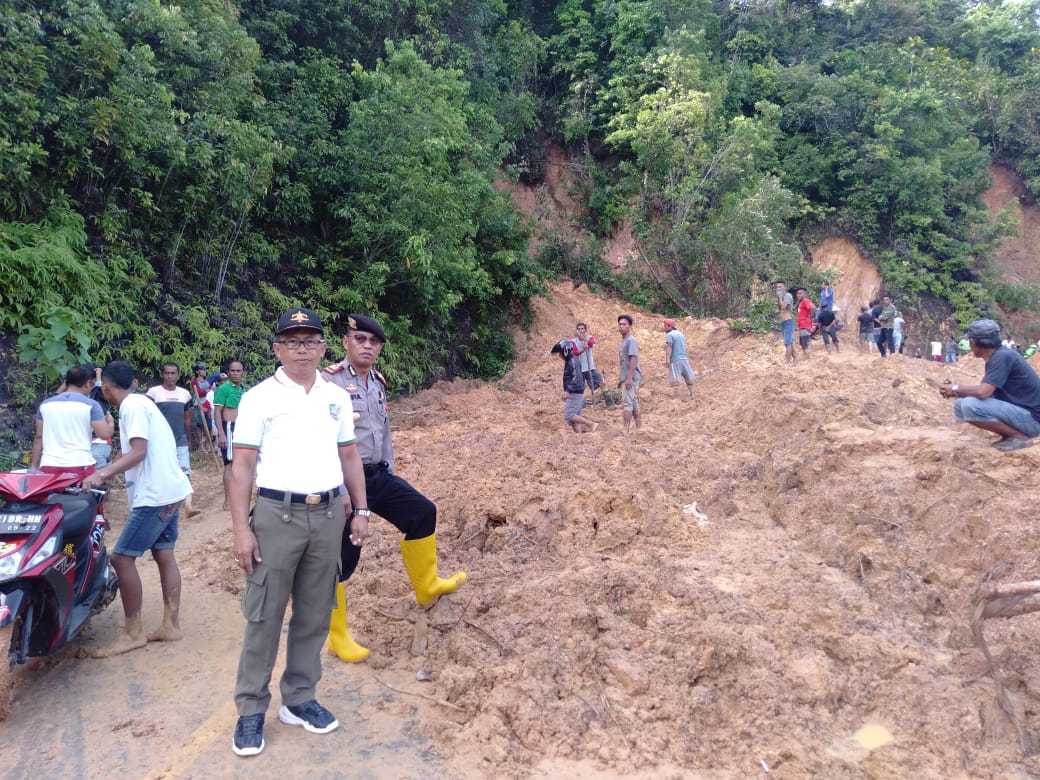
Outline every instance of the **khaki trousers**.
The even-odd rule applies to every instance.
[[[293,598],[293,608],[288,630],[285,669],[280,682],[282,704],[295,706],[315,698],[316,686],[321,677],[321,650],[328,632],[330,611],[335,608],[335,589],[339,573],[341,540],[345,522],[345,513],[341,497],[327,503],[311,505],[259,498],[253,509],[251,524],[259,543],[262,560],[247,577],[242,599],[242,612],[247,621],[240,659],[234,696],[239,716],[265,713],[271,701],[269,685],[278,650],[284,617],[289,596]]]

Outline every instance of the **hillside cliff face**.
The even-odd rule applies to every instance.
[[[994,257],[994,266],[1002,271],[1003,277],[1009,281],[1032,284],[1040,284],[1040,207],[1028,197],[1022,178],[1009,168],[1002,166],[991,166],[992,185],[983,195],[983,200],[994,220],[1002,210],[1008,207],[1013,198],[1019,200],[1012,213],[1019,235],[1007,239]]]
[[[1005,240],[988,262],[1004,280],[1020,284],[1040,284],[1040,207],[1029,198],[1022,177],[1006,166],[990,166],[992,184],[981,197],[994,221],[1015,197],[1020,201],[1010,213],[1018,234]],[[542,169],[544,180],[536,187],[520,182],[499,181],[499,186],[510,193],[513,203],[535,225],[532,246],[536,251],[551,234],[565,235],[577,242],[589,242],[592,236],[576,226],[583,207],[573,196],[577,181],[567,157],[558,147],[549,146]],[[876,266],[853,241],[832,236],[810,249],[811,262],[819,268],[836,271],[839,281],[836,285],[836,306],[844,311],[858,313],[860,306],[878,298],[884,282]],[[632,267],[643,268],[647,262],[639,252],[629,221],[619,223],[603,242],[600,257],[614,272],[622,272]],[[1002,319],[1019,340],[1040,337],[1040,317],[1030,312],[1002,312]]]

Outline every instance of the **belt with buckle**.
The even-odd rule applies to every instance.
[[[343,486],[339,486],[327,492],[307,494],[300,494],[264,488],[258,489],[258,495],[261,497],[281,502],[285,501],[286,497],[290,497],[291,503],[300,503],[310,505],[317,505],[326,503],[343,494],[344,490]]]
[[[388,469],[389,465],[387,461],[381,461],[377,463],[367,464],[363,466],[365,475],[372,475],[380,471]]]

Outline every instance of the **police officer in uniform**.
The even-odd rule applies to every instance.
[[[437,576],[436,523],[436,505],[395,474],[386,395],[386,380],[374,367],[387,336],[375,319],[357,314],[347,316],[348,333],[341,339],[347,354],[345,360],[324,368],[323,375],[329,382],[345,389],[351,397],[357,446],[364,465],[366,493],[370,510],[385,518],[406,535],[400,544],[403,561],[418,602],[421,606],[431,606],[441,595],[453,592],[466,582],[466,573],[459,571],[446,580]],[[337,586],[337,607],[332,613],[329,631],[329,649],[346,662],[360,662],[368,656],[369,651],[352,638],[348,629],[344,591],[344,584],[356,567],[361,549],[345,537],[343,541],[341,582]]]
[[[247,621],[235,689],[235,701],[239,716],[233,740],[233,751],[240,756],[256,755],[264,749],[263,723],[270,700],[269,684],[278,649],[287,602],[292,595],[293,612],[288,629],[285,669],[280,682],[282,703],[278,720],[314,733],[328,733],[340,725],[333,715],[315,700],[315,688],[321,677],[321,655],[339,572],[342,540],[345,532],[354,546],[362,544],[368,534],[368,516],[363,467],[355,440],[349,396],[341,389],[322,380],[317,367],[326,350],[321,322],[312,310],[297,309],[281,315],[272,349],[282,364],[274,374],[243,395],[236,424],[229,496],[234,538],[234,556],[246,575],[241,607]],[[345,529],[344,484],[355,509],[349,529]],[[254,474],[259,488],[255,507],[248,508]]]

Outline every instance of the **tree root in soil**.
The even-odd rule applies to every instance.
[[[983,621],[992,618],[1009,618],[1040,611],[1040,579],[994,587],[990,583],[991,569],[975,594],[971,630],[976,645],[983,652],[996,688],[997,703],[1010,720],[1017,734],[1021,748],[1027,757],[1040,754],[1040,738],[1026,729],[1021,708],[1017,707],[1003,680],[999,666],[990,652],[983,635]]]

